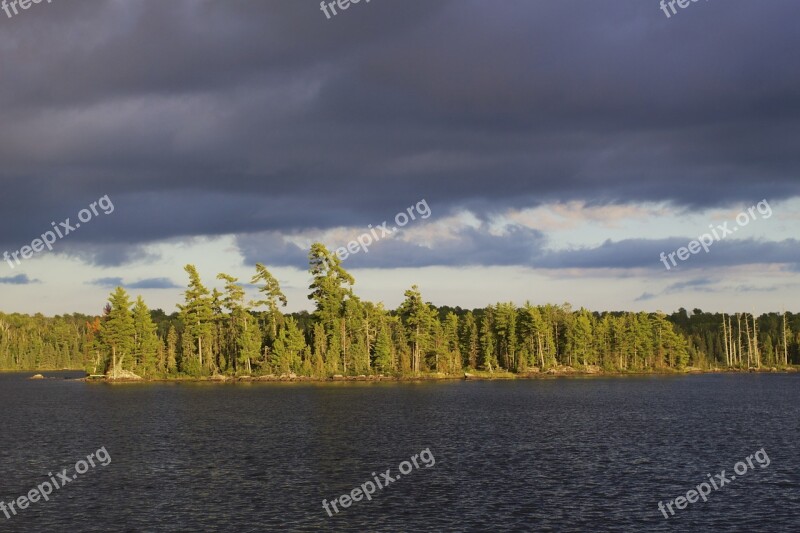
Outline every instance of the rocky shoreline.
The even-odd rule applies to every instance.
[[[117,383],[132,382],[159,383],[182,382],[235,383],[268,382],[371,382],[390,381],[394,382],[413,381],[451,381],[455,380],[482,381],[526,379],[542,379],[564,377],[614,377],[637,376],[676,376],[690,374],[757,373],[794,373],[800,371],[798,367],[784,368],[768,367],[744,369],[724,369],[720,368],[704,369],[688,367],[680,371],[647,371],[613,372],[604,371],[598,367],[590,367],[583,368],[561,367],[547,369],[542,372],[537,367],[521,373],[499,372],[491,373],[483,372],[452,374],[437,373],[396,376],[379,374],[369,375],[346,376],[338,374],[328,377],[312,377],[299,375],[292,373],[277,375],[273,374],[260,376],[229,376],[220,374],[204,377],[195,377],[181,376],[162,378],[144,378],[128,371],[120,372],[118,376],[113,378],[105,375],[90,375],[76,380],[88,382],[112,382]],[[29,379],[41,379],[39,374]]]

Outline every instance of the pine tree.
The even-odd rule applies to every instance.
[[[273,367],[282,373],[287,373],[299,370],[301,361],[300,357],[306,347],[305,340],[302,333],[297,326],[297,321],[292,317],[286,318],[285,327],[280,330],[275,345],[272,363]]]
[[[153,375],[156,370],[156,358],[158,351],[159,341],[156,332],[156,325],[153,323],[150,312],[141,296],[139,296],[134,304],[133,313],[135,344],[134,349],[135,363],[145,377]]]
[[[166,369],[167,373],[172,374],[177,371],[177,349],[178,335],[173,325],[170,325],[166,341],[167,343],[167,352]]]
[[[188,264],[184,269],[189,275],[189,285],[185,293],[185,305],[178,305],[181,319],[185,325],[185,329],[197,343],[197,353],[198,359],[197,372],[203,372],[204,352],[203,340],[211,336],[213,329],[213,312],[212,305],[213,301],[208,290],[202,283],[194,265]],[[185,361],[187,367],[194,366]]]
[[[392,344],[391,339],[387,325],[383,321],[379,326],[375,346],[375,366],[378,371],[383,373],[387,373],[393,370],[392,349]]]
[[[257,321],[246,309],[241,312],[241,330],[239,335],[237,344],[239,351],[238,364],[243,366],[248,375],[252,373],[252,361],[255,361],[260,355],[262,343],[262,334]]]
[[[277,330],[283,319],[283,316],[280,311],[280,307],[285,307],[288,302],[286,297],[283,293],[277,280],[266,268],[262,263],[256,263],[256,273],[251,280],[251,284],[264,283],[263,287],[259,288],[259,292],[263,295],[263,299],[251,302],[251,304],[255,309],[263,305],[268,308],[269,331],[270,341],[274,342],[274,340],[277,336]]]
[[[322,243],[313,243],[309,253],[309,271],[312,277],[308,298],[316,303],[314,318],[321,323],[325,331],[327,339],[328,370],[341,367],[343,372],[347,372],[348,355],[347,351],[349,337],[347,320],[345,320],[345,301],[353,297],[352,286],[355,282],[353,278],[346,270],[341,267],[341,261],[336,255],[332,255]]]
[[[412,368],[414,373],[419,373],[421,369],[421,362],[423,354],[430,346],[430,333],[435,317],[429,307],[423,300],[419,288],[415,285],[405,292],[405,300],[398,309],[398,313],[408,334],[412,352]]]
[[[481,320],[480,335],[481,354],[482,356],[481,365],[483,369],[494,373],[494,369],[499,367],[496,354],[495,340],[490,312],[487,312]]]
[[[461,352],[466,356],[468,367],[473,370],[477,369],[479,349],[480,349],[478,327],[474,316],[472,312],[468,311],[464,316],[461,327]]]
[[[461,371],[464,365],[458,335],[458,328],[459,324],[458,317],[455,313],[449,312],[445,319],[443,330],[445,344],[444,349],[448,356],[447,368],[447,372],[454,373]]]
[[[125,357],[131,355],[135,346],[135,329],[134,320],[130,310],[131,304],[128,294],[122,287],[117,287],[114,292],[110,295],[108,311],[101,329],[101,336],[103,344],[108,348],[110,359],[110,374],[114,378],[122,368]]]

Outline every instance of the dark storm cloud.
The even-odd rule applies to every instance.
[[[800,127],[798,3],[793,0],[704,2],[667,20],[655,1],[627,0],[599,4],[582,1],[391,1],[363,3],[327,21],[314,0],[248,2],[96,0],[42,4],[0,24],[0,185],[0,212],[14,224],[0,224],[0,244],[15,249],[103,194],[113,197],[117,212],[70,237],[70,252],[93,264],[116,265],[142,258],[141,249],[131,246],[171,237],[276,231],[288,233],[379,220],[424,197],[443,215],[460,206],[474,209],[477,215],[548,201],[584,200],[596,204],[665,200],[678,211],[766,197],[777,200],[800,195],[800,153],[796,145]],[[648,257],[624,243],[596,250],[590,258],[579,253],[531,257],[533,249],[465,234],[465,248],[430,252],[408,244],[396,244],[382,256],[353,257],[353,264],[378,266],[440,264],[587,264],[648,264]],[[294,265],[306,252],[289,248],[246,252],[249,258],[271,253]],[[485,250],[503,254],[498,258],[481,257]]]

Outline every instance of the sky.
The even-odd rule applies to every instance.
[[[690,3],[673,13],[655,0],[619,0],[601,3],[578,0],[376,0],[323,11],[318,0],[210,1],[206,0],[55,0],[0,14],[0,214],[0,312],[98,314],[117,284],[170,313],[183,298],[187,262],[196,265],[208,287],[223,287],[215,276],[222,271],[248,283],[260,261],[278,278],[289,300],[288,312],[309,309],[307,252],[316,240],[337,251],[356,280],[357,295],[395,308],[413,283],[434,304],[479,308],[500,301],[570,304],[595,310],[800,311],[800,67],[797,0],[733,0]]]

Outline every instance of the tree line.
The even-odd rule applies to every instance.
[[[585,309],[573,310],[570,305],[497,303],[482,309],[466,310],[427,303],[416,285],[405,292],[405,299],[395,311],[359,298],[354,292],[355,279],[341,266],[341,260],[317,242],[309,250],[310,295],[316,311],[286,314],[281,309],[288,304],[277,280],[263,264],[257,264],[249,283],[258,287],[258,299],[247,301],[244,285],[237,278],[223,273],[216,275],[224,289],[208,289],[194,265],[187,265],[188,285],[178,311],[169,315],[160,310],[149,310],[141,296],[134,300],[122,287],[115,288],[99,317],[77,314],[51,317],[0,313],[0,369],[82,368],[93,374],[115,374],[125,370],[144,377],[235,375],[300,375],[318,378],[335,375],[416,375],[424,373],[501,372],[525,373],[563,367],[602,369],[606,371],[653,371],[721,367],[725,368],[782,367],[800,362],[800,314],[770,313],[756,317],[748,312],[731,315],[681,309],[675,313],[591,312]]]

